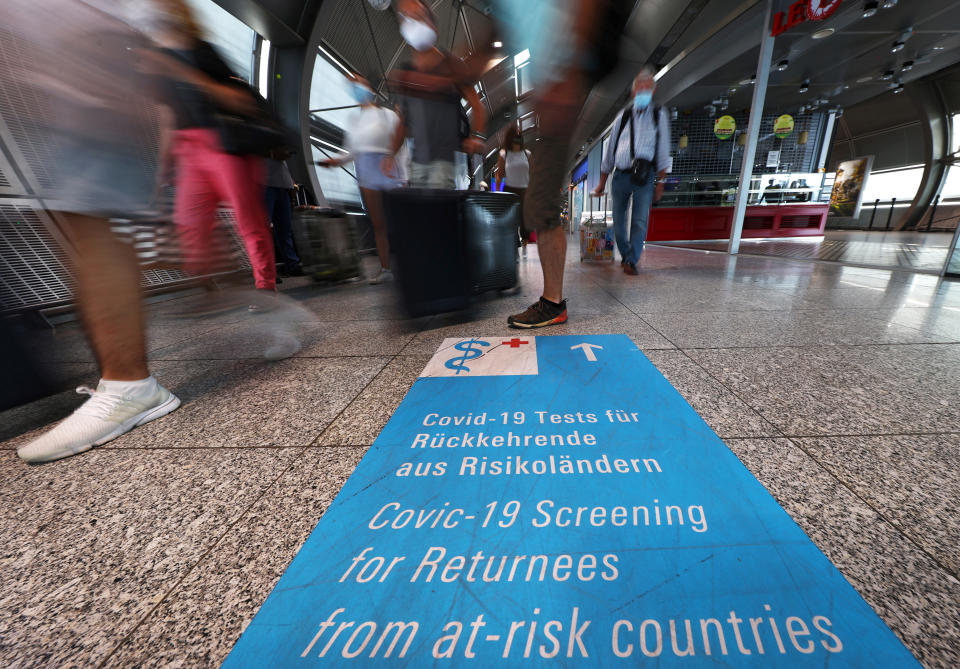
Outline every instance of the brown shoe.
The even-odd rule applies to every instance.
[[[628,275],[635,276],[639,274],[635,263],[628,263],[624,265],[624,273]]]
[[[542,298],[521,313],[513,315],[508,318],[508,325],[514,328],[529,329],[564,323],[567,319],[566,299],[562,301],[559,306],[555,306]]]

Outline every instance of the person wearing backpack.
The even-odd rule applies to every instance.
[[[635,276],[647,234],[650,209],[653,204],[662,198],[664,186],[663,180],[670,166],[670,135],[669,118],[662,108],[651,104],[656,85],[652,69],[644,68],[634,79],[630,101],[613,125],[607,149],[602,159],[600,182],[591,194],[598,198],[604,192],[609,174],[613,172],[611,191],[615,237],[622,259],[622,265],[626,274]],[[632,199],[632,208],[628,235],[626,215]]]

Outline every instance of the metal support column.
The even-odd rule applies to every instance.
[[[817,166],[818,172],[825,169],[833,141],[833,137],[837,116],[837,111],[830,111],[827,120],[826,128],[823,134],[823,141]]]
[[[734,254],[739,252],[743,226],[749,195],[755,157],[758,143],[775,37],[770,35],[773,12],[773,0],[766,0],[767,8],[760,45],[760,53],[747,131],[748,138],[743,154],[739,185],[735,202],[728,252]]]

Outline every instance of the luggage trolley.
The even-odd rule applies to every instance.
[[[614,251],[615,245],[613,228],[607,225],[605,218],[592,218],[581,224],[579,229],[580,239],[580,261],[589,260],[605,260],[614,261]]]

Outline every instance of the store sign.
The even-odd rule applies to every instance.
[[[787,113],[777,118],[774,124],[774,133],[777,138],[784,139],[794,132],[795,124],[793,117]]]
[[[613,668],[644,666],[690,669],[725,667],[919,667],[907,650],[847,581],[626,335],[539,336],[520,335],[446,339],[281,578],[224,663],[224,668],[319,667],[429,667],[452,668],[522,667]]]
[[[734,118],[729,115],[725,115],[716,119],[714,127],[714,132],[717,137],[722,140],[730,139],[734,135],[737,126]]]
[[[778,12],[774,17],[771,35],[775,37],[795,27],[808,20],[817,21],[824,20],[833,14],[839,7],[842,0],[799,0],[790,6],[786,12]]]

